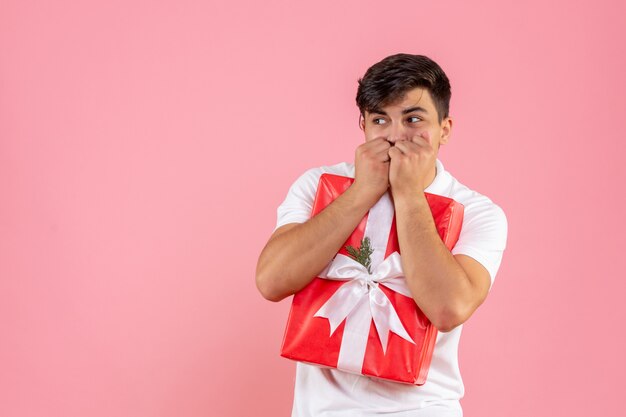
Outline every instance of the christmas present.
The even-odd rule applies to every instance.
[[[298,361],[403,383],[421,385],[425,383],[438,332],[412,299],[402,271],[400,250],[397,237],[393,204],[388,191],[368,212],[334,258],[319,275],[300,291],[294,295],[281,349],[281,356]],[[458,239],[463,219],[463,205],[449,198],[425,192],[439,235],[450,251]],[[311,215],[315,216],[355,182],[353,178],[326,173],[321,175]]]

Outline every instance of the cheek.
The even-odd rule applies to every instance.
[[[386,137],[385,130],[379,127],[367,127],[364,129],[364,133],[366,141],[369,141],[375,139],[379,137]]]

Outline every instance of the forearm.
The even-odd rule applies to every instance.
[[[303,288],[326,267],[361,221],[367,212],[375,202],[368,199],[353,186],[351,186],[318,214],[307,221],[292,228],[270,240],[262,251],[258,262],[256,276],[257,286],[265,298],[274,301],[278,301],[298,291]]]
[[[424,194],[413,195],[409,196],[401,196],[395,197],[395,204],[398,240],[402,255],[402,265],[409,288],[416,303],[433,324],[440,330],[449,330],[459,324],[459,318],[462,314],[467,297],[470,293],[471,284],[463,269],[454,258],[439,236],[433,217]]]

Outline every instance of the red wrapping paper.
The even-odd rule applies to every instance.
[[[380,285],[380,289],[385,292],[398,314],[403,325],[415,344],[408,342],[393,332],[389,333],[389,337],[386,354],[384,353],[373,320],[371,324],[361,374],[393,381],[418,385],[425,383],[437,335],[436,329],[411,298]],[[345,319],[331,336],[328,318],[313,316],[345,281],[332,280],[316,277],[304,288],[294,295],[281,348],[281,356],[294,360],[325,367],[336,368],[345,325]],[[463,205],[449,198],[429,193],[424,193],[429,205],[440,237],[449,250],[453,248],[459,236],[463,218]],[[354,178],[325,173],[320,178],[311,216],[315,216],[354,183]],[[362,220],[338,253],[349,256],[345,246],[360,247],[369,212]],[[396,230],[396,223],[394,215],[385,255],[385,259],[395,251],[400,252]]]

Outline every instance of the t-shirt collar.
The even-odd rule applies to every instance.
[[[443,164],[437,157],[436,162],[436,175],[432,182],[424,191],[433,194],[442,194],[445,190],[445,178],[446,172],[444,168]]]

